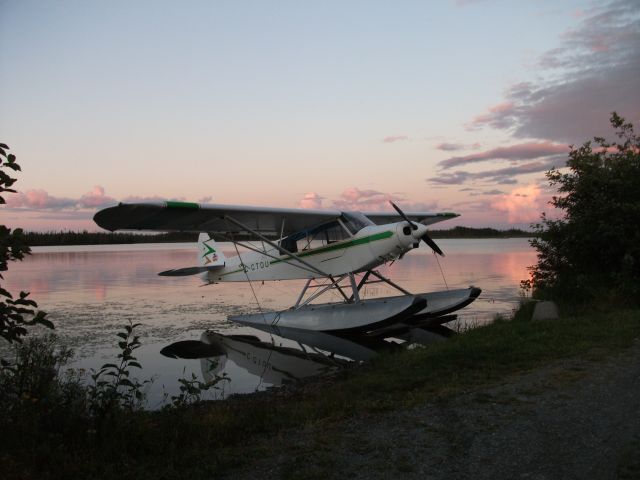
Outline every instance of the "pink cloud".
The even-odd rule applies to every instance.
[[[116,203],[115,199],[106,195],[103,187],[99,186],[95,186],[91,191],[83,195],[78,199],[63,197],[56,197],[51,195],[43,189],[34,189],[9,195],[7,198],[7,206],[10,208],[16,208],[38,210],[86,209],[92,209]]]
[[[104,188],[101,186],[94,186],[92,190],[84,195],[78,200],[77,205],[80,208],[96,208],[106,206],[118,202],[112,197],[106,196]]]
[[[50,196],[44,189],[33,189],[22,192],[7,195],[6,201],[9,208],[51,209],[55,209],[70,208],[75,206],[76,202],[74,199]]]
[[[168,200],[179,201],[185,201],[185,197],[168,198],[155,195],[151,196],[140,196],[130,195],[124,198],[120,201],[127,203],[160,203],[164,202]]]
[[[332,203],[334,207],[341,210],[370,211],[381,211],[390,210],[389,201],[400,201],[402,198],[396,195],[386,193],[375,190],[361,190],[356,187],[350,187],[343,191],[339,198]]]
[[[51,195],[43,189],[34,189],[7,195],[6,199],[8,208],[13,209],[37,211],[62,211],[71,212],[83,210],[94,210],[116,204],[118,200],[106,194],[104,188],[98,185],[93,187],[90,191],[77,198],[57,197]],[[157,203],[167,201],[167,197],[151,196],[147,197],[133,196],[128,196],[121,200],[124,202],[136,202]],[[169,199],[181,201],[185,200],[183,197]],[[200,200],[210,200],[212,197],[206,197]]]
[[[489,107],[488,112],[477,116],[472,119],[470,123],[465,126],[469,130],[473,130],[485,125],[500,129],[508,128],[512,122],[511,118],[515,113],[516,108],[513,102],[508,101]]]
[[[461,185],[471,181],[488,181],[500,184],[513,184],[518,183],[515,177],[522,175],[546,171],[552,168],[563,168],[566,162],[563,156],[553,156],[547,158],[542,161],[537,161],[514,165],[508,167],[477,172],[471,172],[459,170],[441,173],[435,177],[428,178],[427,182],[437,185]]]
[[[437,207],[437,202],[404,202],[402,195],[395,193],[387,193],[371,189],[360,189],[357,187],[349,187],[342,192],[337,199],[332,200],[326,207],[338,210],[347,211],[393,211],[388,201],[398,202],[402,202],[402,208],[408,211],[434,211]],[[308,192],[298,203],[299,208],[320,209],[324,207],[323,202],[326,198],[321,196],[315,192]]]
[[[382,141],[384,143],[392,143],[400,141],[408,141],[409,137],[405,135],[398,135],[394,136],[389,136],[385,137]]]
[[[541,212],[544,210],[548,202],[548,198],[541,195],[541,191],[538,185],[531,184],[526,186],[516,188],[509,193],[502,195],[497,199],[491,203],[491,207],[496,210],[506,213],[509,223],[533,223],[539,220]]]
[[[559,154],[568,153],[569,149],[567,145],[550,142],[530,142],[503,147],[500,147],[482,152],[464,156],[452,157],[439,162],[439,166],[445,169],[465,164],[481,162],[491,160],[527,160]]]
[[[434,211],[437,207],[437,202],[406,202],[401,194],[397,193],[388,193],[370,189],[362,190],[356,187],[349,187],[343,191],[339,198],[333,202],[333,207],[340,210],[369,211],[392,211],[389,201],[392,201],[400,204],[403,209],[407,211]]]
[[[539,57],[535,80],[517,83],[506,89],[504,101],[472,119],[467,127],[473,129],[486,126],[497,129],[508,130],[514,137],[543,139],[574,144],[580,144],[596,135],[606,135],[610,131],[608,120],[612,110],[636,124],[640,118],[640,98],[637,94],[637,80],[640,76],[640,57],[637,52],[640,39],[638,0],[618,0],[610,2],[602,2],[579,13],[579,21],[576,27],[565,32],[562,36],[558,46],[545,52]]]
[[[323,197],[314,192],[309,192],[304,194],[304,196],[298,203],[298,207],[306,209],[321,209],[322,205]]]

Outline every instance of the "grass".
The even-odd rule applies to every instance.
[[[424,348],[382,355],[368,365],[347,371],[333,381],[325,381],[287,397],[265,395],[204,403],[161,412],[124,412],[110,419],[109,426],[98,439],[91,432],[74,429],[72,436],[46,436],[36,429],[30,437],[25,430],[21,439],[9,441],[6,433],[0,452],[4,478],[120,478],[125,470],[128,477],[151,478],[207,478],[242,465],[246,458],[255,455],[252,438],[263,433],[273,437],[273,450],[277,451],[278,439],[287,435],[287,430],[308,425],[329,425],[356,414],[371,414],[415,405],[427,399],[442,399],[473,387],[497,381],[510,374],[529,370],[559,359],[579,357],[595,360],[628,347],[640,336],[640,309],[610,312],[597,312],[564,318],[554,321],[532,322],[521,319],[497,322]],[[330,468],[331,460],[319,456],[316,466],[318,475]],[[268,455],[268,451],[256,454]]]

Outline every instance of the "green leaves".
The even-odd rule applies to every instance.
[[[533,226],[538,236],[531,243],[538,252],[538,263],[531,268],[534,290],[537,295],[582,302],[604,297],[616,302],[631,304],[640,302],[640,137],[635,135],[632,124],[613,112],[610,121],[617,137],[624,141],[610,143],[603,137],[597,137],[579,147],[572,147],[567,161],[568,171],[553,169],[546,174],[549,184],[557,189],[558,195],[553,197],[551,204],[564,213],[564,217],[556,220],[543,216],[540,224]]]
[[[29,331],[24,327],[38,325],[53,329],[53,323],[47,319],[44,312],[36,311],[37,303],[33,300],[28,298],[29,292],[21,292],[16,300],[11,293],[0,286],[0,337],[11,343],[20,341]],[[0,225],[0,272],[8,270],[8,262],[22,260],[24,256],[30,253],[30,249],[26,242],[23,230],[19,228],[12,230],[4,225]],[[12,193],[17,192],[11,188],[17,180],[3,170],[7,169],[13,172],[22,170],[16,162],[16,155],[6,153],[9,148],[6,144],[0,142],[0,194],[5,192]],[[0,195],[0,205],[7,203],[4,197]],[[3,366],[6,362],[2,360]],[[0,279],[4,278],[0,274]]]
[[[149,380],[140,381],[131,377],[131,368],[143,368],[133,353],[141,344],[138,336],[134,335],[134,330],[142,324],[138,323],[133,324],[130,320],[129,324],[123,325],[123,331],[117,332],[116,336],[121,340],[117,342],[121,352],[117,355],[120,363],[105,363],[97,372],[92,370],[91,377],[94,383],[89,388],[89,396],[92,413],[98,417],[103,417],[113,408],[124,408],[128,410],[133,410],[141,406],[144,399],[143,387],[151,381]]]

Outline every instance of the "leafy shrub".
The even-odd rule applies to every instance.
[[[9,342],[20,342],[23,336],[27,334],[27,326],[40,325],[53,329],[53,324],[46,318],[46,314],[41,311],[36,311],[37,306],[36,302],[28,298],[29,292],[20,292],[17,299],[0,285],[0,336]],[[1,272],[8,271],[8,261],[21,260],[30,253],[30,249],[26,242],[22,229],[16,229],[12,230],[4,225],[0,225],[0,281],[4,278]],[[0,143],[0,194],[4,192],[15,193],[13,186],[17,180],[9,174],[22,170],[16,161],[16,156],[6,152],[9,148],[6,144]],[[4,196],[0,195],[0,205],[6,203]],[[0,365],[6,366],[7,362],[0,358]]]
[[[542,216],[541,223],[534,225],[537,237],[530,242],[538,254],[538,263],[531,268],[534,293],[538,298],[549,298],[570,303],[590,302],[596,299],[611,303],[639,304],[640,299],[640,138],[634,133],[633,126],[613,112],[610,121],[619,141],[611,143],[599,136],[579,147],[571,147],[567,164],[569,171],[564,173],[555,168],[546,173],[550,185],[557,188],[558,193],[550,203],[564,212],[564,217],[556,220]]]

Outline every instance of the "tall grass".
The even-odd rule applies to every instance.
[[[629,346],[640,336],[640,310],[624,310],[565,317],[555,321],[532,322],[524,317],[480,327],[442,342],[404,352],[383,354],[368,365],[343,372],[339,378],[319,383],[288,395],[263,395],[216,402],[203,402],[155,412],[124,408],[113,409],[108,421],[97,426],[92,418],[76,376],[66,377],[62,368],[67,354],[60,349],[52,356],[47,352],[39,363],[48,367],[32,374],[38,379],[26,390],[12,389],[13,400],[19,399],[19,409],[0,418],[0,441],[4,478],[121,478],[123,473],[142,478],[207,478],[233,468],[253,453],[252,438],[258,434],[278,435],[290,428],[312,423],[336,422],[352,415],[402,408],[430,399],[440,399],[477,386],[504,379],[508,375],[528,370],[555,360],[579,356],[594,360]],[[28,417],[31,407],[38,413]]]

